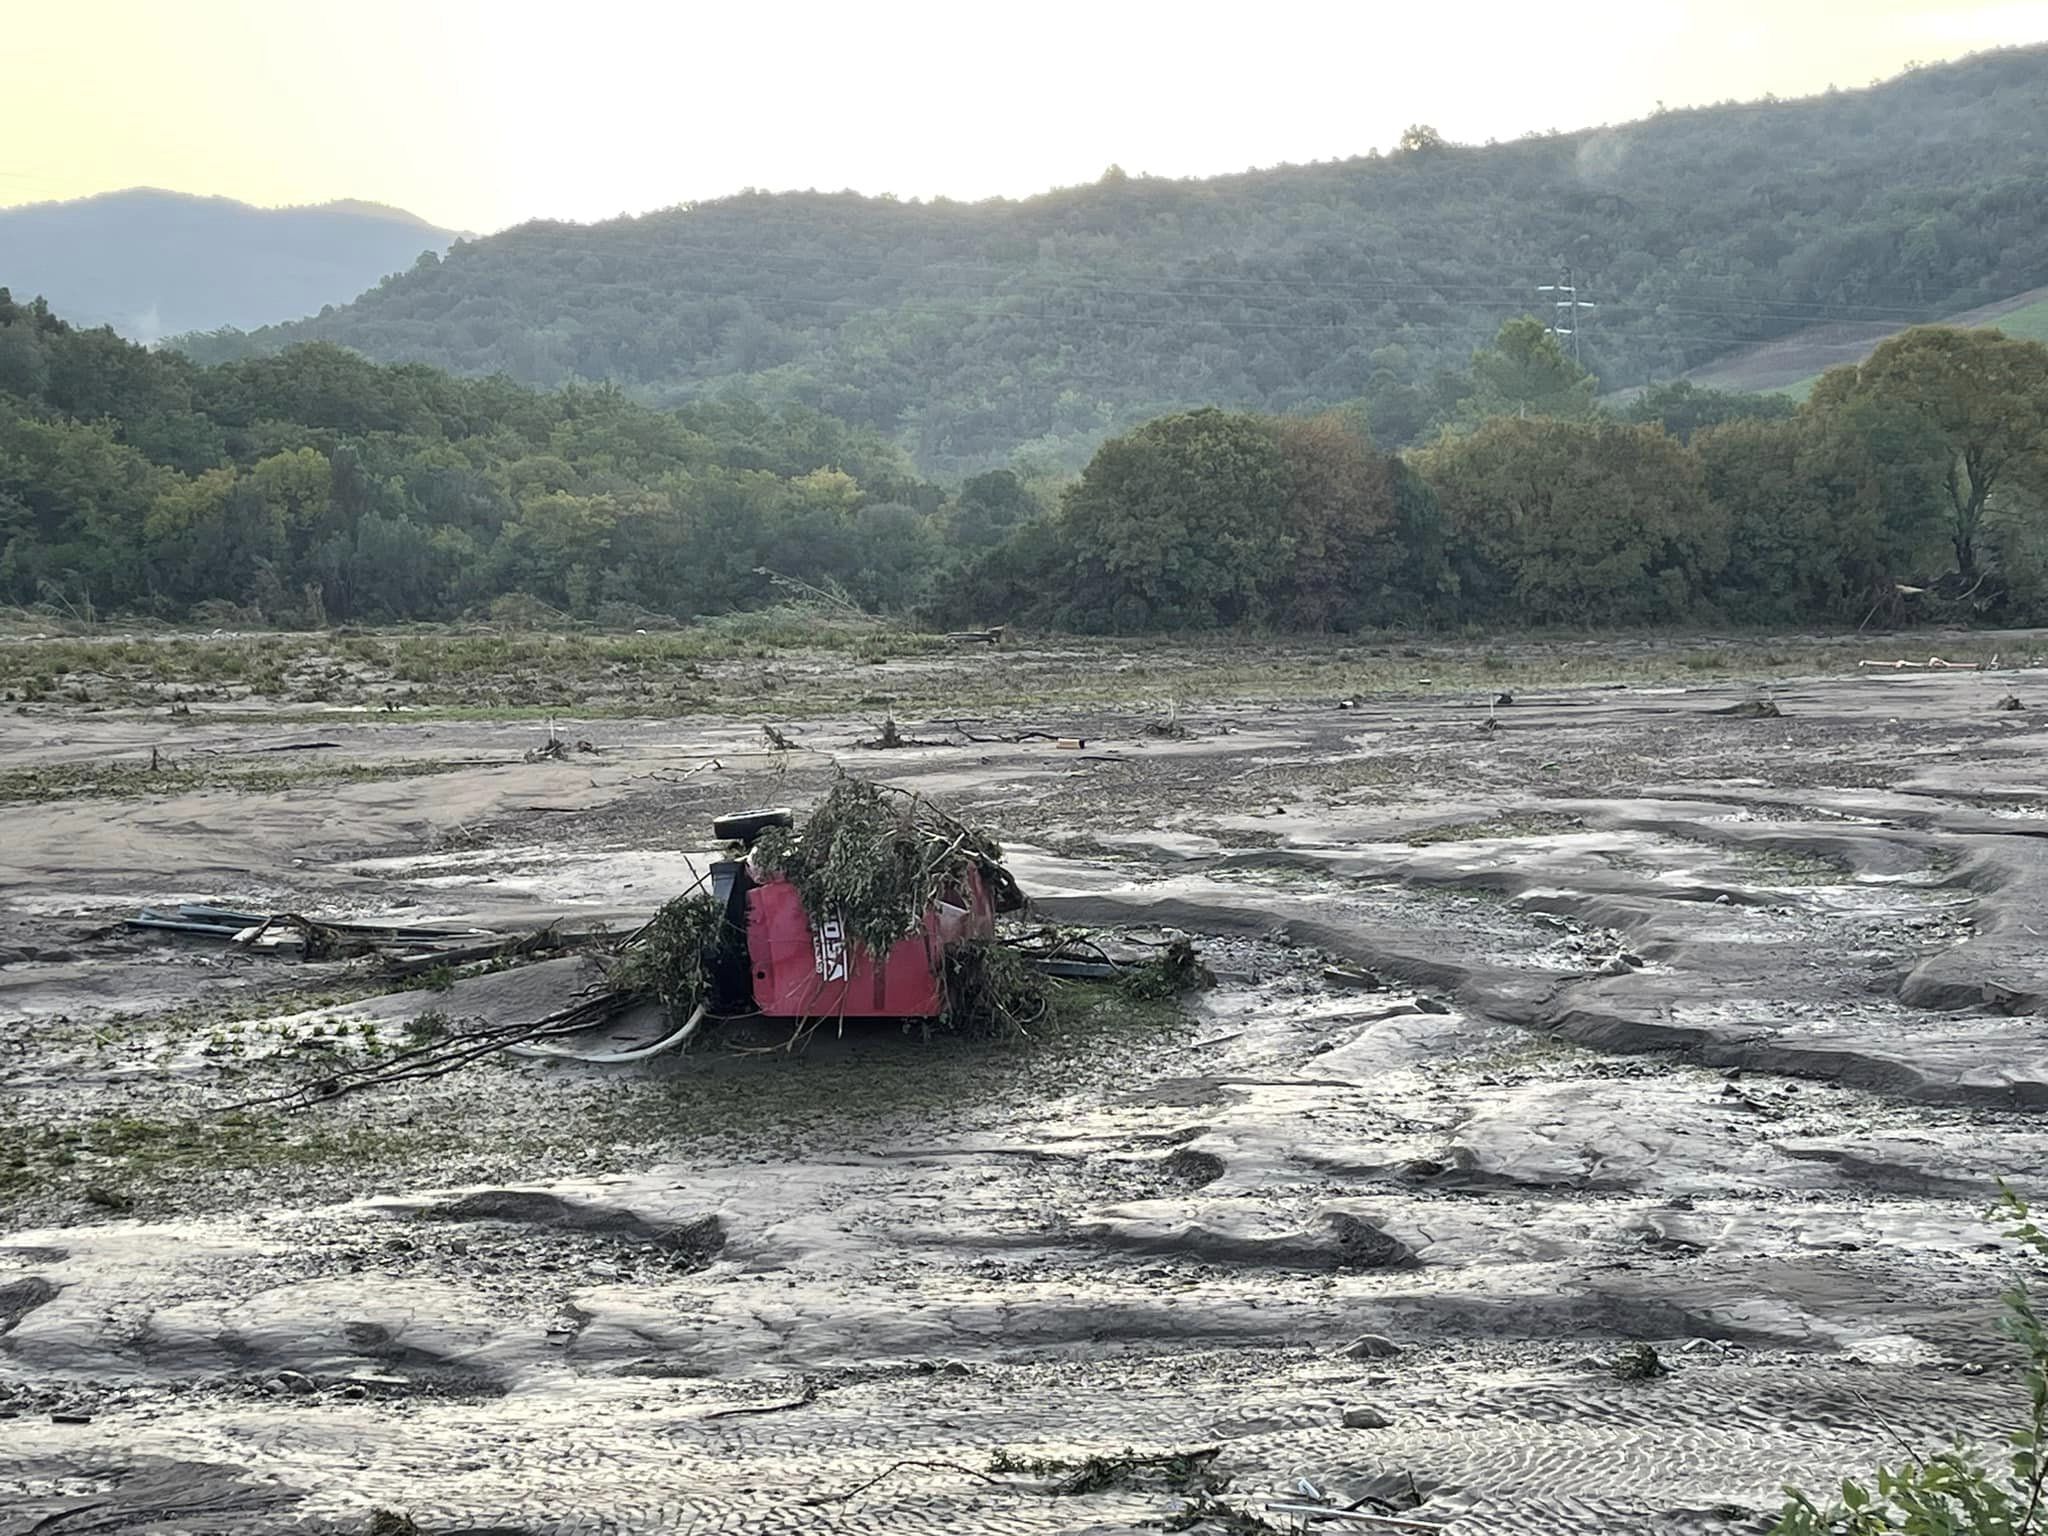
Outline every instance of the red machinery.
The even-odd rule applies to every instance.
[[[795,1018],[869,1017],[933,1018],[945,1011],[943,967],[946,950],[957,942],[993,937],[997,912],[1020,909],[1024,902],[1014,883],[999,866],[971,869],[926,912],[922,930],[900,941],[878,960],[846,937],[836,919],[813,924],[794,886],[779,876],[761,879],[749,860],[730,859],[712,866],[712,891],[724,906],[729,930],[744,935],[744,952],[732,944],[717,977],[722,1007]],[[767,827],[792,825],[792,812],[780,810],[723,817],[713,824],[718,838],[748,846]]]

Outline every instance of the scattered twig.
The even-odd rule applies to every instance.
[[[804,1391],[796,1398],[759,1405],[738,1406],[714,1411],[703,1416],[709,1420],[778,1413],[808,1406],[815,1402],[818,1396],[818,1389],[815,1383],[806,1383]]]

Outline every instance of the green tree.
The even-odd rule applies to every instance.
[[[1274,418],[1270,427],[1280,452],[1286,490],[1284,529],[1291,547],[1288,564],[1275,574],[1271,603],[1274,616],[1289,627],[1320,630],[1357,624],[1367,597],[1378,589],[1392,557],[1393,506],[1388,465],[1351,421],[1332,412],[1313,418]]]
[[[144,596],[142,553],[144,520],[155,497],[172,477],[120,442],[112,425],[15,418],[0,409],[0,492],[28,510],[28,525],[10,538],[11,601],[32,602],[46,581],[89,596],[96,606],[106,609]]]
[[[1684,619],[1701,605],[1728,557],[1727,516],[1708,501],[1697,459],[1656,427],[1504,416],[1467,435],[1444,439],[1417,462],[1441,504],[1462,614],[1473,620],[1581,624],[1655,623]]]
[[[1039,506],[1018,476],[1010,469],[999,469],[968,478],[961,486],[947,524],[948,540],[962,549],[986,549],[1002,543],[1016,530],[1039,513]]]
[[[2002,483],[2048,454],[2048,345],[2006,337],[1998,331],[1919,326],[1884,342],[1862,366],[1827,377],[1815,391],[1816,403],[1828,409],[1864,400],[1900,408],[1928,428],[1940,451],[1942,499],[1958,575],[1968,582],[1978,575],[1980,535],[1989,501]]]
[[[1072,568],[1065,588],[1070,619],[1089,629],[1126,630],[1215,627],[1263,618],[1269,590],[1292,557],[1292,542],[1285,530],[1290,486],[1280,449],[1266,423],[1256,418],[1207,409],[1164,417],[1103,445],[1062,501],[1061,534]]]
[[[1735,420],[1702,431],[1693,439],[1710,501],[1728,520],[1731,557],[1717,584],[1716,604],[1732,616],[1755,623],[1796,623],[1821,618],[1858,623],[1894,607],[1899,584],[1922,580],[1930,562],[1941,557],[1939,532],[1928,515],[1935,486],[1911,428],[1893,413],[1867,403],[1841,413],[1804,413],[1787,421]]]
[[[1461,418],[1471,424],[1499,416],[1543,416],[1574,420],[1589,419],[1595,412],[1595,381],[1561,346],[1557,337],[1536,319],[1524,315],[1503,323],[1492,346],[1474,353],[1471,364],[1471,391],[1458,407]]]

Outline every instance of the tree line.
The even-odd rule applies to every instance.
[[[460,618],[515,593],[596,623],[691,618],[777,602],[791,580],[837,590],[867,610],[931,622],[1015,623],[1121,632],[1246,626],[1335,631],[1371,626],[1894,622],[1922,615],[2048,619],[2048,348],[1989,332],[1919,328],[1821,380],[1807,403],[1665,385],[1616,414],[1597,405],[1591,380],[1537,320],[1513,319],[1455,375],[1434,437],[1402,453],[1387,452],[1362,408],[1279,416],[1209,408],[1166,414],[1103,443],[1077,478],[989,471],[946,486],[920,477],[882,434],[794,404],[770,409],[737,397],[656,411],[605,385],[536,392],[503,379],[462,379],[422,365],[383,366],[323,343],[209,367],[67,323],[0,290],[0,601],[83,612],[286,625]]]
[[[642,613],[685,618],[763,604],[776,595],[772,575],[843,585],[859,604],[905,612],[925,596],[964,505],[970,540],[1000,537],[1017,498],[950,491],[912,475],[901,452],[872,432],[793,405],[771,410],[737,399],[655,411],[604,385],[538,393],[502,379],[466,380],[423,366],[382,366],[325,343],[211,368],[124,342],[109,329],[82,330],[0,288],[0,601],[173,619],[242,617],[282,624],[452,618],[516,592],[586,619]]]
[[[951,591],[957,615],[1006,614],[1079,629],[1124,632],[1260,624],[1313,630],[1427,624],[1610,626],[1724,621],[1753,624],[1905,622],[1922,617],[2048,622],[2048,346],[1991,332],[1919,327],[1884,342],[1866,363],[1825,374],[1803,407],[1781,396],[1731,396],[1680,383],[1648,391],[1618,415],[1597,408],[1588,379],[1537,320],[1511,320],[1462,376],[1452,414],[1434,440],[1401,456],[1377,450],[1359,413],[1286,418],[1205,409],[1163,417],[1104,444],[1051,513],[966,569]]]

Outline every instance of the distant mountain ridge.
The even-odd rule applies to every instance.
[[[1631,124],[1465,147],[1416,130],[1397,153],[1188,181],[1124,175],[1019,201],[914,203],[845,193],[751,193],[594,225],[535,221],[461,246],[320,317],[245,335],[180,339],[206,362],[325,339],[389,362],[419,362],[543,386],[607,379],[656,404],[738,391],[766,402],[794,401],[893,436],[927,473],[972,473],[1018,453],[1078,465],[1104,436],[1174,408],[1208,404],[1284,412],[1360,399],[1383,445],[1411,441],[1433,417],[1440,374],[1463,366],[1509,316],[1549,311],[1562,268],[1597,309],[1581,313],[1577,344],[1607,391],[1673,377],[1723,354],[1824,323],[1902,325],[1985,304],[2048,282],[2048,47],[2027,47],[1917,69],[1874,87],[1809,98],[1671,111]]]
[[[149,342],[175,332],[256,327],[316,314],[325,306],[345,303],[386,276],[412,268],[424,251],[444,252],[458,236],[404,210],[354,199],[300,207],[262,208],[230,199],[139,188],[75,200],[0,208],[0,283],[22,300],[40,295],[82,325],[109,324],[133,340]]]

